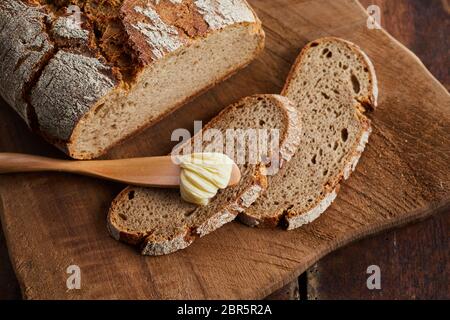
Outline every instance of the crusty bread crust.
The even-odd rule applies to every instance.
[[[113,89],[117,84],[110,67],[102,63],[96,58],[74,53],[64,50],[59,50],[46,66],[31,93],[30,101],[35,111],[39,125],[39,129],[47,135],[61,140],[65,140],[69,138],[73,131],[75,123],[79,122],[79,117],[93,107],[91,102],[96,101]]]
[[[362,112],[366,110],[370,111],[376,108],[378,101],[378,88],[377,79],[374,67],[367,55],[356,45],[348,41],[334,37],[326,37],[308,43],[303,49],[297,58],[289,74],[281,95],[285,96],[290,88],[292,80],[297,75],[298,69],[309,49],[314,46],[331,41],[338,41],[345,44],[360,60],[361,64],[366,66],[369,71],[369,81],[371,85],[371,89],[368,96],[362,96],[357,99],[362,108],[355,107],[361,112],[357,112],[361,126],[360,141],[355,144],[347,157],[348,161],[343,171],[329,183],[322,198],[317,200],[316,205],[305,212],[299,212],[294,209],[280,209],[264,218],[256,217],[250,212],[245,212],[239,216],[239,220],[245,224],[252,227],[267,228],[275,228],[279,226],[283,226],[289,230],[295,229],[316,219],[330,206],[337,196],[341,182],[349,178],[351,173],[355,170],[357,164],[364,150],[372,131],[370,121]]]
[[[151,234],[147,234],[140,232],[131,232],[127,230],[123,230],[114,223],[114,217],[118,214],[119,210],[128,198],[128,194],[133,190],[133,187],[128,187],[119,194],[113,202],[108,213],[107,224],[110,234],[117,240],[134,245],[140,245],[142,254],[145,255],[159,255],[171,253],[185,248],[194,242],[197,238],[202,237],[216,230],[225,224],[234,220],[238,214],[243,212],[256,201],[263,191],[267,188],[266,165],[258,165],[249,185],[243,189],[236,199],[225,205],[216,213],[201,225],[190,228],[186,228],[183,233],[179,234],[173,239],[165,239],[156,238]],[[283,135],[280,139],[281,143],[279,151],[279,155],[282,160],[279,164],[283,165],[291,159],[297,150],[301,137],[300,126],[295,106],[285,97],[273,95],[255,95],[257,96],[247,97],[225,109],[205,126],[202,131],[214,128],[216,123],[226,114],[233,111],[236,106],[246,105],[255,99],[269,99],[280,107],[285,113],[284,122],[286,129]],[[196,136],[176,149],[182,150],[185,145],[190,143]]]
[[[32,111],[28,105],[26,94],[32,85],[40,69],[52,55],[54,50],[54,46],[49,37],[45,32],[46,28],[45,24],[46,14],[41,8],[28,5],[16,0],[1,0],[0,5],[0,69],[0,94],[5,100],[25,121],[30,126],[34,127]]]
[[[288,129],[285,133],[285,137],[282,139],[285,141],[280,147],[280,158],[279,169],[284,168],[285,163],[290,161],[297,151],[298,149],[301,137],[301,125],[299,121],[297,112],[296,107],[289,99],[283,96],[279,95],[273,95],[273,97],[286,107],[285,108],[287,115],[286,121],[288,121],[287,125]]]
[[[65,23],[64,7],[57,2],[53,7],[42,0],[5,0],[0,5],[0,16],[6,16],[0,35],[5,38],[0,45],[9,53],[4,62],[8,67],[17,65],[22,69],[7,77],[14,76],[11,83],[0,77],[0,93],[20,114],[29,123],[30,113],[35,123],[33,129],[47,140],[75,159],[89,159],[98,157],[114,146],[159,121],[186,103],[232,75],[250,63],[263,49],[265,36],[261,23],[252,9],[245,0],[229,2],[220,0],[199,2],[185,1],[157,1],[153,3],[141,0],[109,3],[116,12],[118,24],[123,26],[120,40],[136,61],[129,64],[135,69],[131,76],[126,77],[116,63],[116,58],[107,55],[95,40],[92,24],[106,24],[105,13],[100,11],[101,17],[97,18],[93,12],[98,9],[88,1],[74,0],[82,9],[86,6],[89,13],[80,13],[83,20],[82,27]],[[152,120],[142,124],[138,129],[103,149],[88,153],[77,150],[76,143],[82,135],[80,127],[84,120],[95,113],[97,107],[110,92],[122,88],[125,93],[132,87],[137,75],[154,64],[179,53],[186,48],[194,45],[212,35],[239,26],[246,26],[253,35],[258,44],[250,58],[240,65],[236,65],[205,87],[167,108]],[[86,64],[87,57],[97,59],[101,70],[94,70],[80,79],[76,68],[53,75],[56,71],[48,67],[58,63],[57,56],[61,61],[61,51],[75,53],[71,58],[74,63]],[[29,26],[37,35],[28,39],[29,43],[21,44],[8,30],[17,25]],[[60,97],[50,101],[50,108],[46,109],[44,100],[52,97],[53,92],[66,91],[71,86],[74,79],[78,79],[77,88],[68,96],[65,103]],[[44,76],[58,80],[51,92],[45,90],[48,81],[39,81]],[[32,48],[40,47],[33,43],[42,39],[42,51],[41,56]],[[31,97],[33,88],[39,83],[43,84],[34,94],[34,102]],[[103,77],[103,73],[109,77],[111,81],[98,81]],[[9,88],[13,83],[15,91],[13,97]],[[8,17],[17,15],[18,23]],[[19,13],[10,15],[11,8]]]
[[[258,19],[258,24],[254,26],[256,36],[260,38],[258,47],[251,58],[246,62],[240,66],[236,66],[232,69],[224,76],[209,84],[209,85],[186,98],[182,102],[175,104],[157,117],[145,123],[139,128],[133,132],[121,138],[119,141],[94,155],[89,155],[77,152],[73,147],[74,143],[80,135],[78,124],[86,117],[90,116],[90,113],[95,111],[95,108],[91,108],[91,110],[83,115],[77,123],[68,142],[61,146],[63,151],[69,154],[73,158],[84,160],[88,160],[93,158],[97,158],[103,155],[111,149],[123,143],[131,137],[136,135],[148,128],[154,125],[179,109],[190,101],[203,94],[220,83],[231,77],[239,71],[247,66],[263,51],[265,43],[265,34]],[[241,25],[246,25],[250,26],[252,24],[246,23],[239,23],[227,28],[232,28]],[[176,55],[178,51],[169,54],[162,59],[168,58],[172,55]],[[219,30],[215,32],[223,32]]]

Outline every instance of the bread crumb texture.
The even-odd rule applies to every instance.
[[[260,95],[246,98],[228,107],[203,128],[202,132],[184,144],[177,147],[175,153],[195,144],[196,137],[207,135],[202,141],[202,152],[209,152],[216,148],[226,149],[228,142],[237,147],[228,156],[237,163],[243,177],[238,185],[221,190],[206,206],[196,206],[182,200],[179,190],[137,188],[129,187],[119,194],[111,206],[108,216],[108,227],[112,237],[131,244],[140,245],[143,255],[156,255],[167,254],[187,247],[197,238],[204,236],[232,221],[258,198],[267,186],[266,168],[269,164],[262,159],[272,159],[273,152],[264,148],[253,149],[248,129],[257,130],[278,130],[280,134],[280,145],[279,156],[287,161],[297,149],[300,139],[298,116],[292,103],[284,97],[272,95]],[[243,134],[234,135],[227,143],[223,138],[230,129]],[[244,161],[238,161],[241,155],[245,155]],[[256,163],[251,160],[255,155]],[[208,133],[214,133],[209,137]],[[255,150],[258,154],[252,154]],[[268,145],[273,141],[269,140]]]
[[[280,174],[268,178],[269,189],[240,217],[241,221],[251,226],[266,227],[284,226],[290,230],[314,221],[329,207],[336,197],[341,182],[349,177],[354,170],[368,141],[371,130],[370,121],[365,111],[375,109],[377,102],[377,82],[373,65],[363,51],[353,44],[341,39],[333,38],[323,38],[308,44],[302,52],[293,67],[282,94],[296,103],[302,127],[302,140],[298,152]]]

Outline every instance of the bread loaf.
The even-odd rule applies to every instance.
[[[203,136],[200,152],[210,152],[212,147],[225,149],[234,145],[229,156],[237,163],[241,171],[242,179],[238,185],[221,190],[208,205],[199,207],[183,201],[178,190],[152,189],[129,187],[119,194],[112,204],[108,216],[108,229],[115,239],[140,246],[143,255],[159,255],[171,253],[189,246],[195,239],[206,235],[234,219],[241,212],[252,204],[266,187],[267,176],[269,172],[276,174],[278,168],[290,160],[297,149],[300,139],[300,128],[296,111],[291,102],[284,97],[273,95],[262,95],[246,98],[228,107],[208,124],[193,139],[175,149],[176,153],[186,145],[195,144],[196,137]],[[258,139],[258,148],[254,149],[254,144],[249,135],[257,130],[278,132],[279,139],[273,139],[271,134],[267,135],[268,139]],[[263,147],[263,145],[272,145],[270,140],[279,142],[279,148]],[[234,130],[235,134],[229,140],[225,139],[228,130]],[[243,161],[239,160],[243,154]],[[273,163],[278,164],[274,168]]]
[[[329,207],[336,197],[341,182],[349,177],[355,168],[368,141],[371,130],[370,120],[366,116],[367,111],[373,110],[377,104],[378,89],[376,75],[371,61],[359,47],[347,41],[336,38],[322,38],[308,44],[303,50],[294,65],[289,76],[282,94],[296,103],[303,134],[299,149],[295,156],[279,174],[268,178],[269,186],[266,192],[249,208],[240,216],[240,220],[251,226],[266,227],[274,227],[280,224],[291,230],[315,220]]]
[[[224,79],[249,63],[264,46],[264,35],[260,22],[245,0],[52,0],[1,0],[0,8],[0,94],[21,116],[32,128],[74,158],[85,159],[98,157],[112,146],[146,126],[151,125],[195,96]]]

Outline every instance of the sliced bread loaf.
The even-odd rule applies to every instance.
[[[226,78],[252,61],[264,46],[264,33],[259,20],[245,0],[100,0],[1,0],[0,5],[0,70],[4,70],[0,76],[0,94],[25,120],[29,126],[74,158],[85,159],[98,157],[108,149],[146,126],[153,124],[197,95]]]
[[[197,140],[201,142],[201,149],[195,152],[217,152],[222,150],[238,164],[243,177],[238,185],[220,191],[208,205],[199,207],[182,201],[179,190],[148,189],[129,187],[119,194],[112,204],[108,216],[108,228],[113,238],[135,245],[140,245],[144,255],[158,255],[167,254],[188,247],[197,237],[201,237],[235,219],[236,215],[252,204],[267,186],[266,175],[273,163],[283,164],[291,159],[298,147],[300,136],[300,127],[295,107],[287,98],[275,95],[261,95],[246,98],[228,107],[215,118],[199,133],[187,142],[176,148],[175,153],[189,146],[195,145]],[[257,141],[251,139],[254,132],[259,132]],[[274,148],[264,147],[273,145],[272,141],[280,144]]]
[[[240,220],[251,226],[274,227],[282,223],[290,230],[315,220],[327,209],[336,197],[340,182],[348,177],[355,168],[368,140],[371,129],[370,122],[364,113],[377,105],[377,81],[373,66],[369,59],[356,45],[337,38],[324,38],[309,43],[301,53],[290,74],[282,94],[296,103],[302,127],[302,140],[298,152],[285,168],[278,175],[268,178],[269,186],[266,192],[248,209],[240,216]]]

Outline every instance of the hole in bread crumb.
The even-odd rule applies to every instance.
[[[311,43],[310,47],[317,47],[319,44],[315,42]]]
[[[360,93],[360,89],[361,90],[359,81],[355,75],[353,73],[351,76],[351,80],[353,87],[353,89],[356,94]]]
[[[326,56],[326,58],[331,58],[332,57],[332,53],[330,50]]]
[[[194,213],[196,209],[195,209],[188,211],[184,213],[185,217],[189,217],[190,216]]]
[[[260,126],[263,126],[267,123],[263,120],[260,120],[259,122]]]
[[[336,141],[333,148],[334,151],[337,150],[337,149],[339,145],[337,141]]]
[[[341,138],[343,142],[346,142],[348,139],[348,131],[345,127],[343,130],[342,128],[341,134]]]
[[[327,176],[328,172],[328,170],[324,170],[323,172],[323,176]]]
[[[100,110],[104,107],[105,103],[101,103],[101,104],[97,106],[94,112],[94,115],[97,115]]]
[[[311,158],[311,163],[314,164],[318,163],[317,162],[317,155],[314,155],[312,159]]]
[[[127,220],[127,216],[126,216],[123,214],[119,214],[119,216],[122,220],[126,221]]]
[[[130,200],[134,199],[135,195],[135,191],[130,191],[128,194],[128,199]]]
[[[327,93],[321,92],[322,96],[326,99],[329,100],[330,98],[331,97],[326,94]]]

